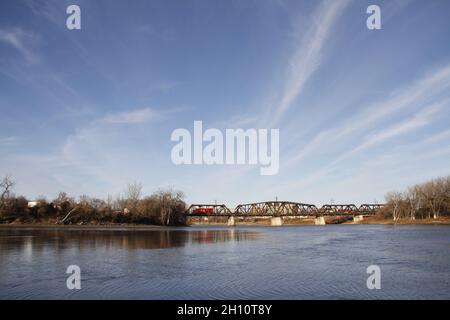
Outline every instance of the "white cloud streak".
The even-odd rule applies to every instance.
[[[332,161],[310,175],[299,183],[294,183],[289,185],[289,188],[305,187],[316,182],[330,174],[339,167],[340,163],[355,156],[359,152],[372,146],[389,140],[395,137],[415,130],[431,123],[433,119],[433,116],[449,103],[449,99],[445,100],[427,107],[416,115],[409,119],[393,125],[388,128],[369,135],[358,145],[352,149],[347,150],[343,153],[339,155]]]
[[[0,146],[4,147],[17,145],[21,141],[21,137],[13,136],[8,136],[10,137],[6,137],[0,138]]]
[[[144,109],[139,109],[127,112],[122,112],[110,114],[107,115],[100,121],[104,123],[115,124],[134,124],[147,123],[151,121],[155,120],[159,118],[159,113],[150,108],[142,108]]]
[[[278,121],[291,106],[293,102],[301,93],[307,81],[319,67],[322,61],[322,54],[323,48],[329,36],[330,31],[336,21],[350,1],[344,0],[342,1],[323,1],[317,9],[312,22],[312,26],[290,60],[288,75],[283,94],[280,102],[276,110],[273,118],[274,122]]]
[[[361,130],[369,128],[379,121],[385,119],[396,112],[411,106],[423,104],[427,101],[448,90],[450,86],[450,65],[449,65],[421,79],[401,92],[392,96],[388,99],[374,104],[365,109],[338,126],[321,132],[317,135],[294,157],[290,164],[297,162],[303,159],[315,151],[321,149],[327,144],[332,144]]]
[[[423,110],[411,118],[403,122],[395,124],[388,128],[367,137],[363,143],[353,150],[354,152],[362,150],[371,146],[375,144],[380,143],[396,136],[410,132],[415,130],[428,124],[432,121],[434,115],[450,102],[448,99],[441,102],[432,105]]]
[[[26,32],[19,28],[8,30],[0,29],[0,41],[11,46],[21,53],[29,65],[38,61],[37,55],[30,50],[25,44],[28,43],[36,38],[31,34]]]

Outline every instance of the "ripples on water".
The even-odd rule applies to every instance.
[[[0,299],[50,298],[123,299],[347,299],[450,298],[450,226],[356,226],[321,226],[228,228],[214,227],[200,227],[173,229],[79,229],[75,228],[51,229],[0,229]],[[66,288],[66,267],[72,264],[80,265],[82,275],[81,291],[71,291]],[[380,265],[382,273],[382,290],[368,290],[366,286],[366,268],[372,264]]]

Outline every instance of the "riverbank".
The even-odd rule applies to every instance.
[[[372,216],[374,217],[366,217],[360,222],[355,224],[361,224],[396,225],[450,225],[450,217],[442,217],[435,219],[431,218],[419,219],[412,220],[409,218],[404,218],[394,221],[391,219],[381,218],[383,217]],[[348,224],[353,224],[355,223],[349,222]]]
[[[209,226],[227,226],[226,220],[223,221],[209,218],[208,220],[202,220],[192,221],[186,225],[170,226],[152,225],[130,224],[61,224],[39,223],[16,223],[0,224],[0,228],[76,228],[95,229],[102,228],[109,229],[122,228],[139,230],[162,229],[169,227]],[[396,221],[376,216],[366,217],[361,221],[355,222],[351,219],[347,219],[332,217],[325,217],[326,225],[344,224],[347,225],[450,225],[450,217],[441,217],[437,219],[401,219]],[[250,218],[246,219],[236,219],[235,226],[270,226],[270,219],[260,218]],[[283,218],[283,226],[304,225],[315,225],[314,218]]]
[[[110,229],[116,229],[121,228],[141,230],[155,229],[158,230],[167,228],[170,226],[150,225],[124,224],[81,224],[83,225],[77,224],[65,224],[31,223],[27,224],[21,223],[22,224],[12,223],[7,224],[0,224],[0,229],[5,228],[24,228],[43,229],[54,228],[71,229],[75,228],[79,229],[83,228],[84,229],[103,229],[101,228]]]

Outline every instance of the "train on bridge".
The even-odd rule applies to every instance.
[[[233,216],[239,217],[254,216],[269,216],[276,217],[289,216],[293,217],[298,216],[328,216],[351,215],[355,216],[364,215],[374,215],[379,210],[384,207],[384,204],[362,204],[358,207],[353,204],[326,204],[319,208],[312,204],[284,201],[271,201],[245,204],[239,204],[232,210],[223,204],[194,204],[190,205],[186,212],[186,216],[224,216],[228,217]]]

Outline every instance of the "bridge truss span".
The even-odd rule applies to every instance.
[[[237,216],[313,216],[317,215],[318,210],[316,206],[311,204],[299,203],[295,202],[283,201],[271,201],[269,202],[261,202],[257,203],[241,204],[236,207],[234,214]]]
[[[222,204],[191,204],[185,213],[189,216],[209,216],[207,215],[214,216],[232,216],[233,214],[231,211],[226,205]]]
[[[362,204],[359,208],[353,204],[325,204],[319,210],[315,205],[303,203],[286,201],[270,201],[254,203],[242,204],[237,205],[235,209],[231,211],[225,204],[194,204],[190,205],[186,212],[186,216],[220,216],[229,217],[233,216],[240,217],[254,217],[261,216],[284,217],[293,217],[308,216],[310,217],[351,215],[355,216],[362,215],[373,215],[385,205],[381,204]]]
[[[378,210],[382,209],[385,205],[383,204],[361,204],[359,208],[359,212],[365,214],[375,214]]]
[[[348,214],[352,215],[357,214],[359,213],[359,209],[353,204],[325,204],[319,210],[322,215],[348,215]]]

